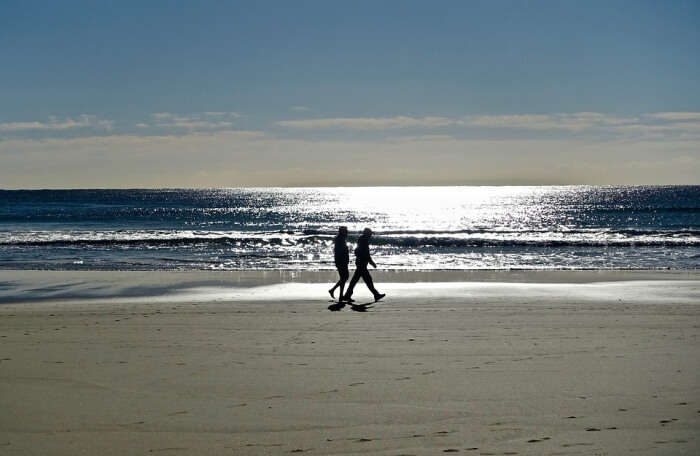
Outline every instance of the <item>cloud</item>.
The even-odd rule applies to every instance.
[[[165,112],[151,113],[151,117],[155,120],[155,127],[168,128],[174,128],[192,130],[210,130],[227,129],[233,127],[233,122],[225,120],[211,120],[210,117],[217,117],[219,118],[223,116],[240,117],[240,114],[229,112],[211,112],[197,113],[186,116]]]
[[[575,132],[593,128],[605,128],[618,125],[631,124],[638,121],[638,117],[621,117],[593,112],[579,112],[575,113],[498,115],[476,116],[469,116],[464,118],[463,125],[474,127],[505,128],[537,130],[562,130]]]
[[[616,131],[624,133],[630,132],[649,133],[668,133],[687,134],[700,133],[700,121],[695,122],[671,122],[659,124],[633,124],[618,126],[613,129]]]
[[[300,112],[305,112],[310,111],[310,108],[305,106],[292,106],[289,108],[291,111]]]
[[[374,131],[419,128],[442,128],[446,127],[468,129],[502,129],[541,132],[551,132],[625,134],[637,134],[694,135],[699,133],[700,113],[688,112],[668,112],[647,114],[635,116],[619,116],[595,112],[576,112],[574,113],[483,115],[457,117],[453,118],[436,116],[426,117],[397,116],[391,117],[369,117],[323,118],[277,121],[275,125],[281,127],[306,130],[319,129],[340,129]]]
[[[224,117],[226,116],[234,118],[238,118],[242,117],[242,114],[235,112],[231,112],[211,111],[207,111],[200,114],[204,115],[202,116],[217,117]]]
[[[387,141],[402,142],[416,142],[439,141],[452,141],[458,139],[453,136],[449,135],[429,135],[407,136],[391,136],[386,138]]]
[[[377,130],[411,128],[430,128],[455,126],[522,129],[537,130],[556,130],[579,131],[595,127],[604,127],[627,124],[638,121],[638,117],[619,117],[593,112],[579,112],[568,114],[524,114],[502,115],[468,116],[457,118],[452,118],[435,116],[421,117],[398,116],[388,117],[329,118],[279,121],[275,124],[282,127],[304,129],[325,129],[332,128],[358,130]]]
[[[311,129],[324,129],[333,128],[357,130],[375,130],[396,129],[418,127],[440,127],[453,125],[457,122],[445,117],[425,117],[419,118],[404,116],[396,116],[394,117],[366,118],[329,118],[277,121],[275,125],[288,128]]]
[[[96,128],[110,130],[113,125],[113,121],[101,119],[93,115],[82,114],[77,118],[68,118],[60,119],[54,116],[50,116],[48,122],[31,121],[27,122],[16,122],[0,123],[0,131],[14,132],[25,131],[57,131],[81,128]]]
[[[659,119],[673,121],[700,121],[700,112],[661,112],[657,113],[648,114],[647,116],[655,119]]]

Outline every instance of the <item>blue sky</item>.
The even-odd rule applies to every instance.
[[[333,185],[322,176],[365,159],[368,148],[389,165],[403,160],[403,152],[391,148],[399,141],[413,154],[399,174],[387,176],[390,183],[613,183],[615,176],[623,183],[698,182],[700,119],[700,3],[696,1],[538,1],[170,2],[88,1],[35,2],[5,0],[0,6],[0,159],[5,162],[0,187],[71,186],[144,186],[175,185],[193,170],[205,177],[185,182],[189,185]],[[562,174],[561,169],[574,165],[560,157],[555,175],[506,167],[515,155],[526,163],[539,160],[540,168],[555,160],[562,147],[583,147],[589,155],[575,159],[586,168]],[[370,168],[335,179],[342,185],[383,183],[386,173],[371,175]],[[454,171],[496,151],[504,154],[504,164],[485,162],[482,176]],[[433,167],[428,175],[419,172],[434,161],[429,152],[444,149],[443,168]],[[154,144],[177,151],[166,168],[155,166],[166,157]],[[606,177],[606,164],[611,156],[619,161],[619,172]],[[209,161],[194,160],[186,154],[208,147]],[[258,147],[275,160],[274,168],[255,158]],[[95,167],[91,180],[73,170],[88,163]],[[43,164],[58,169],[52,179],[34,171]],[[476,148],[485,141],[502,141],[503,147]],[[674,159],[674,169],[648,170]],[[633,157],[642,162],[635,169],[622,169]],[[132,144],[151,144],[134,157]],[[633,141],[641,152],[621,151]],[[76,154],[75,140],[85,147],[84,155]],[[152,170],[135,178],[131,169]],[[58,150],[72,150],[56,163]],[[279,159],[287,150],[297,161]]]

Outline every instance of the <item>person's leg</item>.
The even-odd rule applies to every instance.
[[[335,285],[340,287],[340,290],[339,299],[342,299],[344,295],[344,288],[345,284],[349,277],[349,271],[347,266],[343,267],[345,268],[339,268],[340,278],[337,285]]]
[[[362,277],[366,285],[375,297],[379,295],[380,294],[375,288],[373,282],[373,280],[367,268],[365,268],[362,272]]]
[[[340,279],[332,288],[328,290],[329,293],[332,298],[335,298],[334,293],[335,289],[339,287],[340,281]],[[341,297],[342,295],[342,290],[341,292]]]
[[[335,298],[334,293],[335,289],[339,287],[342,281],[343,285],[347,279],[347,276],[344,280],[343,277],[343,272],[342,267],[336,265],[340,278],[332,288],[328,290],[328,291],[332,298]],[[340,298],[341,296],[342,298],[343,294],[342,288],[341,289]]]
[[[346,300],[351,298],[354,290],[354,288],[361,276],[361,268],[357,267],[350,281],[347,291],[344,296]]]

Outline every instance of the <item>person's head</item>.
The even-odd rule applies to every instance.
[[[372,236],[373,233],[371,229],[369,228],[364,228],[362,235],[368,238]]]
[[[338,235],[342,237],[346,237],[348,233],[348,230],[346,226],[340,226],[338,231]]]

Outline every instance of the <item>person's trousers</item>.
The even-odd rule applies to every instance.
[[[372,293],[375,296],[379,294],[377,290],[374,287],[373,280],[367,268],[367,265],[356,265],[356,269],[351,279],[349,286],[345,295],[347,297],[351,297],[355,286],[361,277],[368,288]]]

